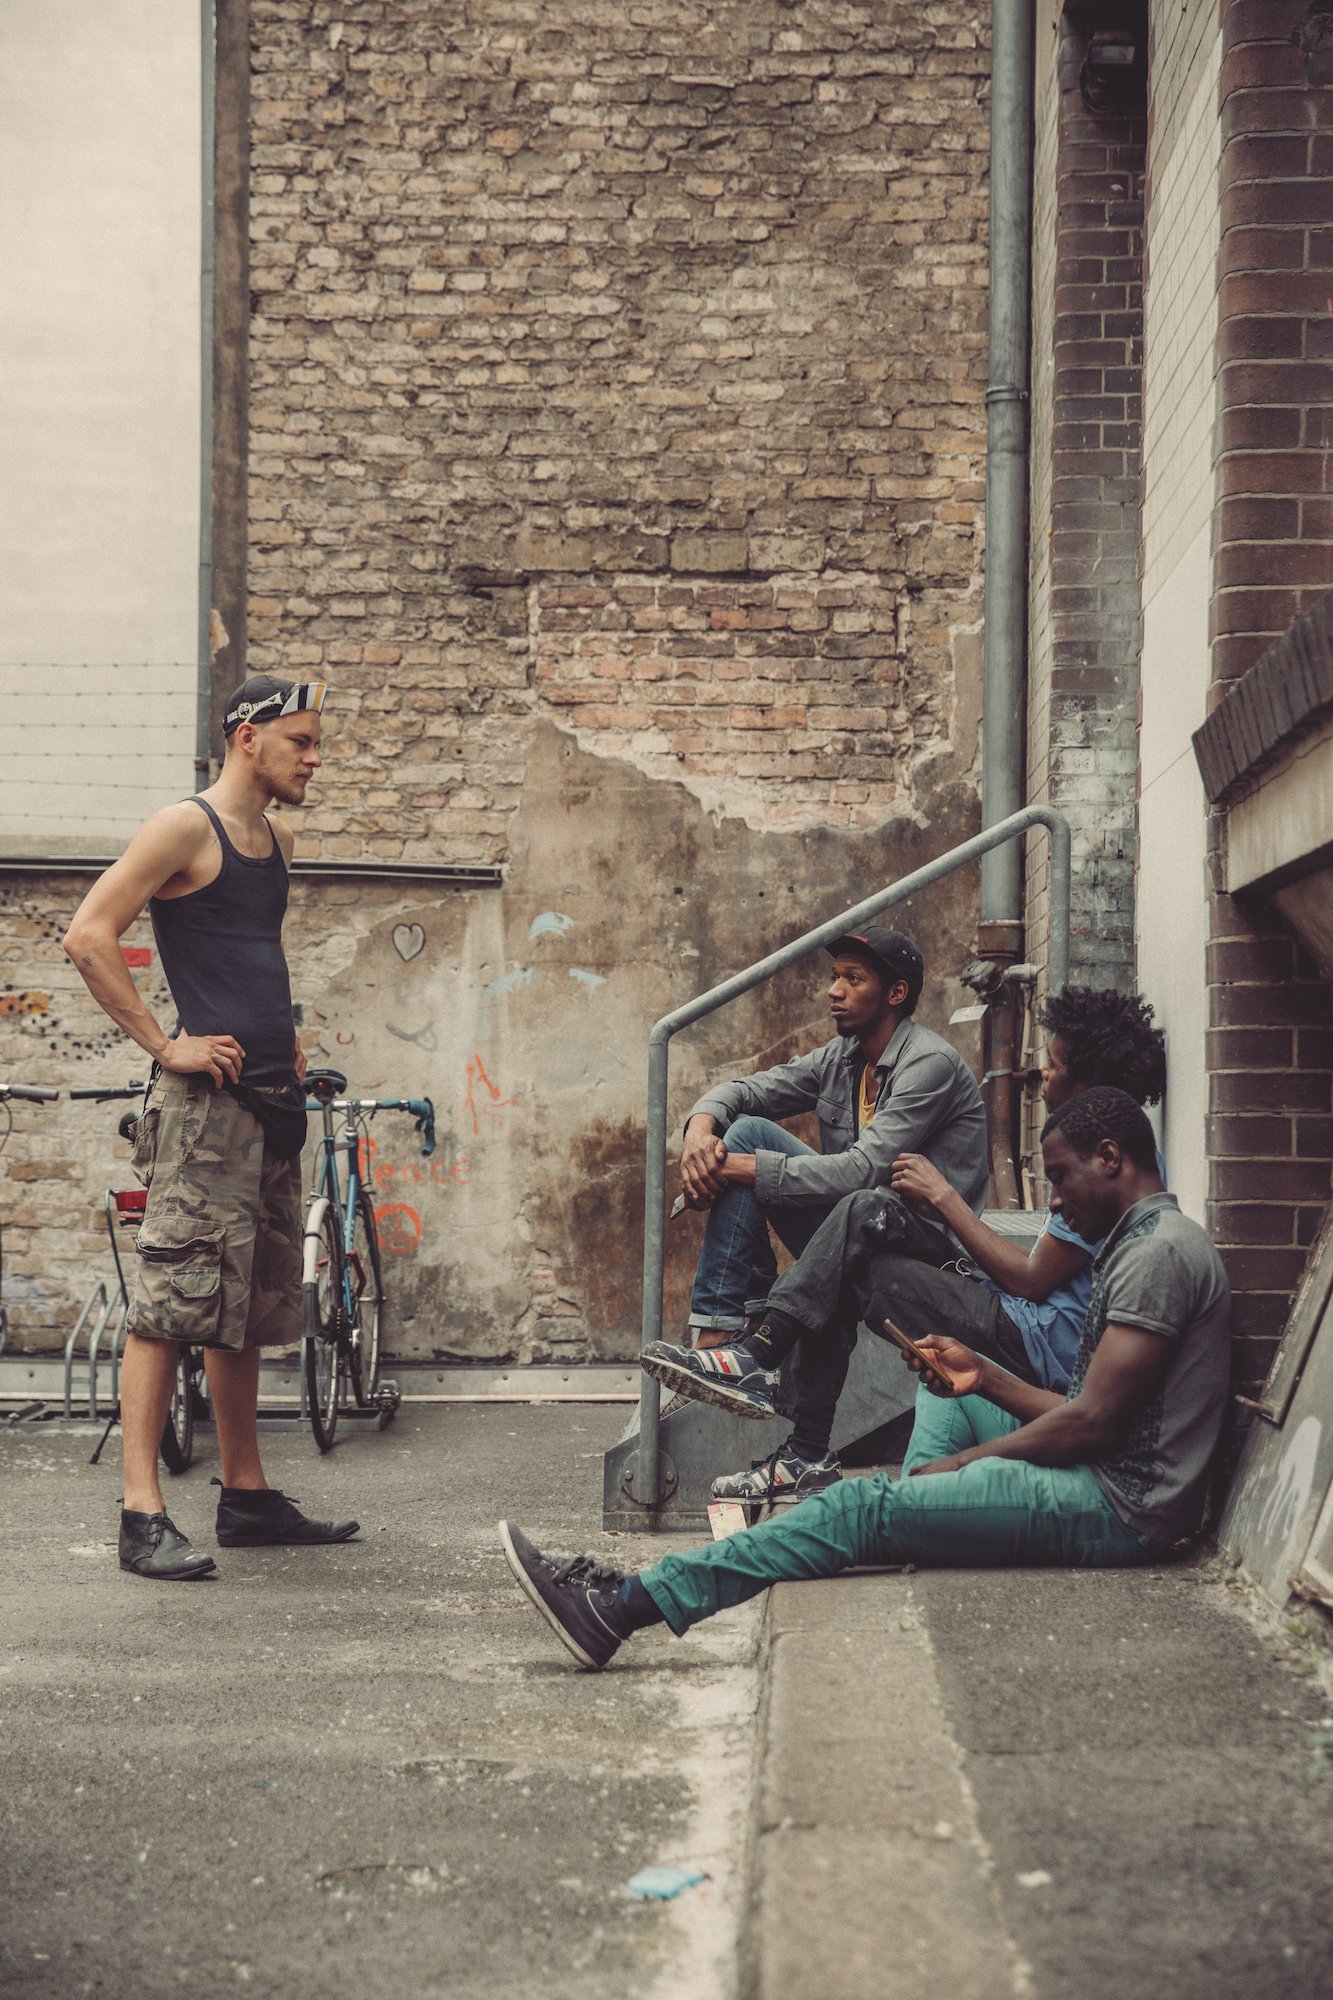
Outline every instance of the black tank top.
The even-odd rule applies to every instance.
[[[149,911],[162,965],[179,1016],[177,1030],[193,1035],[232,1034],[246,1052],[240,1079],[248,1085],[294,1083],[294,1027],[289,976],[280,936],[288,898],[288,872],[275,834],[271,855],[255,860],[236,851],[214,809],[197,796],[190,801],[204,810],[216,831],[223,855],[218,876],[204,887],[179,898],[151,898]]]

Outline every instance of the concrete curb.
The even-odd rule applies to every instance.
[[[835,2000],[1014,2000],[1032,1990],[994,1891],[992,1869],[955,1743],[945,1721],[931,1647],[906,1576],[879,1572],[776,1587],[770,1595],[761,1659],[765,1673],[742,1988],[747,2000],[776,2000],[802,1990]]]

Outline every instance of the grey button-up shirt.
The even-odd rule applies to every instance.
[[[793,1157],[773,1151],[756,1152],[756,1196],[764,1207],[830,1205],[857,1189],[888,1186],[892,1164],[902,1152],[917,1152],[929,1159],[977,1213],[983,1205],[988,1175],[986,1117],[977,1084],[965,1061],[947,1041],[909,1017],[902,1020],[876,1065],[879,1082],[877,1107],[872,1121],[857,1134],[855,1103],[862,1063],[857,1040],[840,1036],[792,1062],[717,1086],[696,1102],[689,1115],[712,1114],[723,1133],[737,1117],[748,1114],[780,1119],[813,1109],[818,1114],[822,1153]]]

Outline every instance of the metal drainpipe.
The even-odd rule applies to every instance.
[[[200,0],[201,76],[200,445],[200,499],[195,742],[194,764],[196,791],[208,787],[211,774],[211,722],[213,555],[212,509],[213,497],[213,448],[214,346],[215,32],[214,0]]]
[[[1035,0],[993,0],[993,44],[990,131],[989,339],[983,710],[983,827],[989,827],[1020,809],[1026,794],[1026,669],[1032,167],[1035,34]],[[1003,1207],[1019,1202],[1017,1169],[1019,1092],[1015,1089],[1016,995],[1007,981],[999,990],[986,1020],[987,1103],[995,1200]],[[981,864],[980,954],[1004,968],[1023,957],[1023,845],[1017,841],[988,852]]]
[[[983,701],[983,828],[1017,812],[1024,803],[1026,748],[1026,645],[1032,137],[1035,0],[994,0],[990,151],[988,450],[986,478],[986,552]],[[981,862],[981,923],[1018,924],[1022,917],[1022,847],[1012,843],[989,852]]]

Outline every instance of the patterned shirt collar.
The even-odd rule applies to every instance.
[[[1164,1191],[1144,1198],[1132,1206],[1122,1215],[1103,1240],[1093,1262],[1094,1271],[1102,1267],[1114,1248],[1127,1232],[1148,1214],[1157,1209],[1179,1209],[1178,1199],[1171,1192]]]

